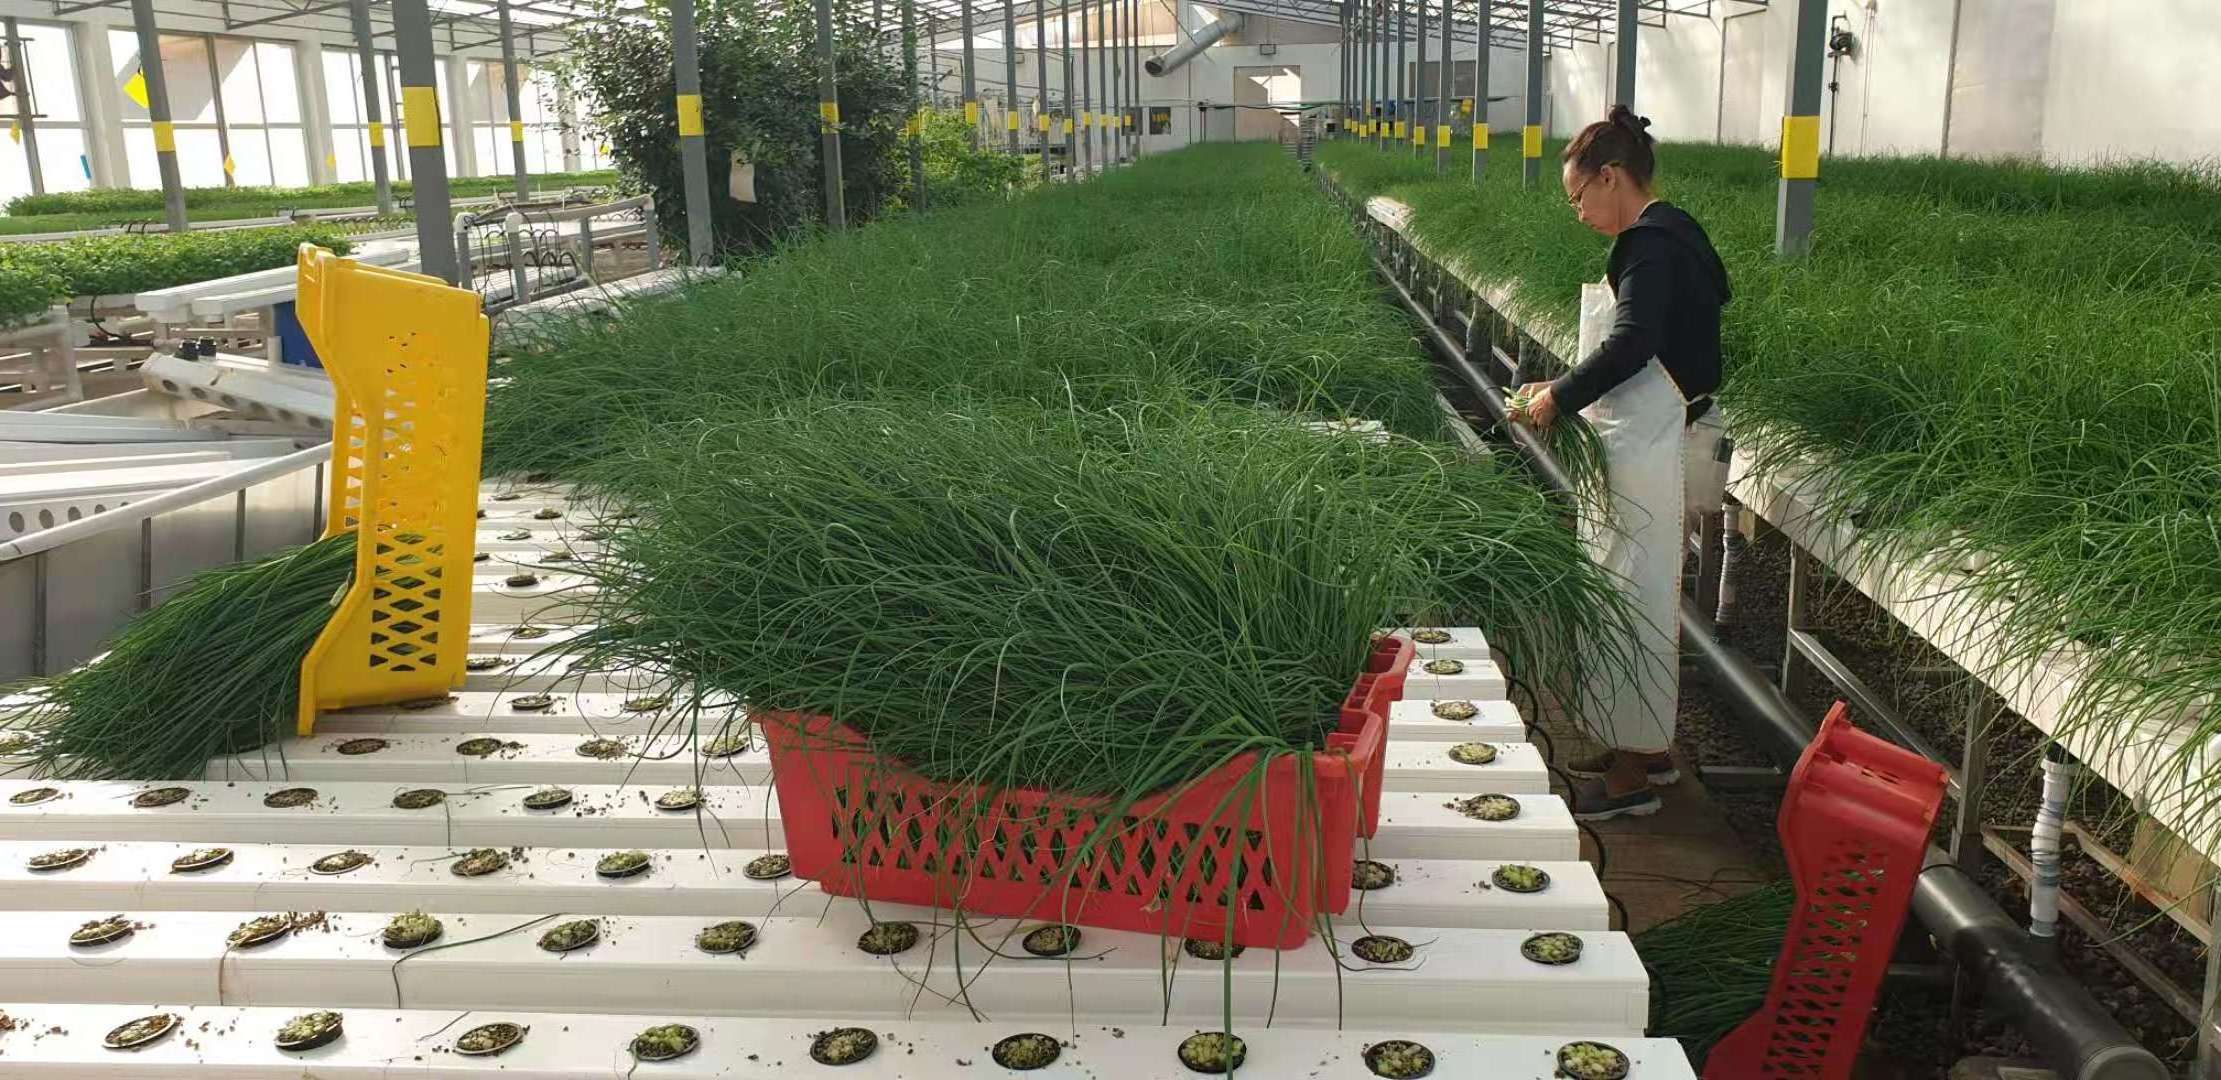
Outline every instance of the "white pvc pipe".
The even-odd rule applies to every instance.
[[[2042,798],[2031,836],[2031,857],[2034,867],[2030,896],[2030,936],[2047,941],[2056,937],[2062,851],[2061,842],[2066,802],[2076,766],[2054,747],[2042,763],[2043,781]]]

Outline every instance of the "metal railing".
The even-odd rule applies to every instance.
[[[460,279],[488,296],[485,308],[489,313],[530,302],[533,298],[580,287],[595,280],[595,250],[638,241],[644,246],[649,270],[660,264],[660,238],[654,222],[654,197],[639,196],[612,202],[548,208],[513,207],[490,212],[456,214],[455,222]],[[496,276],[506,273],[506,294]]]

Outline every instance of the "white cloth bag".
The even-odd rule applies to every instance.
[[[1678,609],[1685,528],[1683,513],[1692,493],[1685,484],[1686,401],[1655,356],[1641,370],[1581,411],[1603,447],[1609,491],[1604,515],[1591,514],[1580,526],[1592,560],[1617,580],[1633,612],[1634,641],[1599,642],[1587,655],[1595,663],[1588,676],[1586,710],[1592,732],[1611,749],[1645,753],[1664,752],[1672,742],[1678,693]],[[1582,286],[1578,356],[1590,356],[1606,337],[1613,322],[1616,299],[1607,284],[1592,283]]]

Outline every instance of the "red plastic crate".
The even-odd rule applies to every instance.
[[[993,791],[927,779],[876,758],[864,736],[828,717],[762,714],[793,871],[836,895],[964,909],[984,916],[1032,918],[1097,927],[1219,940],[1231,924],[1234,943],[1258,948],[1301,945],[1319,912],[1341,913],[1348,906],[1355,836],[1375,829],[1390,703],[1399,696],[1412,644],[1387,638],[1379,642],[1339,711],[1339,729],[1310,760],[1316,780],[1315,804],[1300,789],[1297,757],[1285,754],[1269,764],[1257,795],[1247,794],[1256,755],[1245,755],[1172,792],[1144,799],[1105,827],[1105,801],[1031,789]],[[1076,867],[1067,855],[1100,827],[1109,832]]]
[[[1704,1071],[1705,1080],[1760,1080],[1767,1077],[1848,1080],[1875,1000],[1896,945],[1925,857],[1929,833],[1943,798],[1946,780],[1942,765],[1853,727],[1845,703],[1835,704],[1792,774],[1778,827],[1798,895],[1765,1005],[1712,1049]]]

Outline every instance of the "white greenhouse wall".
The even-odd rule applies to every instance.
[[[2209,0],[2127,0],[2113,5],[2051,0],[1867,0],[1830,6],[1859,38],[1858,52],[1823,74],[1841,85],[1823,98],[1823,131],[1839,154],[1934,154],[2041,157],[2065,165],[2132,156],[2187,162],[2221,158],[2221,115],[2210,104],[2221,97],[2221,24]],[[1795,3],[1780,0],[1732,17],[1724,4],[1711,18],[1673,17],[1665,28],[1645,27],[1639,44],[1636,104],[1661,138],[1766,145],[1777,143],[1786,92]],[[1556,51],[1549,60],[1549,131],[1560,138],[1603,115],[1610,84],[1613,45],[1608,42]],[[1954,56],[1953,12],[1959,23]]]

